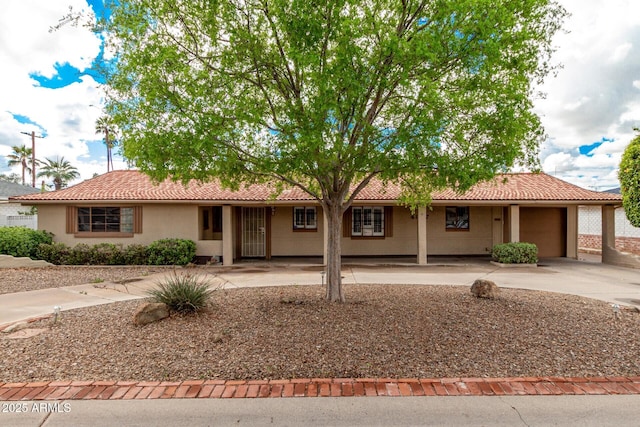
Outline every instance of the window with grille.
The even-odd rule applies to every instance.
[[[384,207],[353,207],[352,212],[352,222],[351,235],[364,237],[373,236],[385,236],[385,211]]]
[[[293,216],[293,230],[317,230],[317,211],[316,207],[294,207]]]
[[[100,206],[98,207],[68,207],[67,212],[67,233],[87,234],[98,233],[126,234],[141,233],[142,224],[141,219],[141,207],[134,207]]]

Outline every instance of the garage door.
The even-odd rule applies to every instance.
[[[566,257],[566,240],[567,228],[566,230],[567,217],[566,208],[520,207],[520,241],[534,243],[537,245],[539,252],[539,257]]]

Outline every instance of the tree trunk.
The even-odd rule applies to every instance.
[[[341,274],[341,244],[342,228],[343,210],[342,203],[329,202],[324,207],[327,216],[328,234],[327,248],[326,283],[326,299],[332,302],[345,302],[345,299],[342,287]]]

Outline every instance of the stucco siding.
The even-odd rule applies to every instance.
[[[38,230],[45,230],[54,234],[54,241],[64,243],[72,246],[76,244],[73,239],[73,235],[66,235],[65,231],[66,217],[66,207],[57,205],[40,205],[38,208]]]
[[[39,228],[54,233],[54,240],[72,246],[81,243],[91,245],[103,242],[126,245],[133,244],[140,244],[147,245],[156,240],[167,238],[178,238],[198,240],[198,228],[197,205],[143,205],[142,211],[143,219],[142,233],[136,234],[131,237],[102,237],[98,238],[86,237],[77,237],[72,233],[66,233],[66,206],[59,206],[43,205],[39,206]]]
[[[485,255],[490,253],[493,243],[493,216],[491,207],[483,207],[471,206],[469,209],[469,231],[447,230],[445,226],[445,212],[446,208],[443,206],[436,206],[428,213],[427,228],[427,237],[428,235],[427,252],[428,255]]]
[[[322,209],[317,207],[317,230],[293,231],[293,207],[282,206],[278,206],[271,218],[271,246],[272,256],[322,256],[323,250],[323,243],[324,225]],[[267,215],[271,215],[271,209],[267,209]]]
[[[364,256],[403,255],[417,255],[417,220],[411,218],[410,211],[406,208],[394,205],[392,218],[393,224],[393,235],[382,238],[358,238],[342,237],[342,254],[346,256]]]

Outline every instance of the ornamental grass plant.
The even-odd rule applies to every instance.
[[[191,313],[199,311],[205,308],[211,295],[216,290],[211,288],[211,283],[201,277],[190,274],[179,274],[174,271],[164,279],[158,283],[158,287],[151,290],[148,293],[154,302],[164,303],[173,311],[181,313]]]

